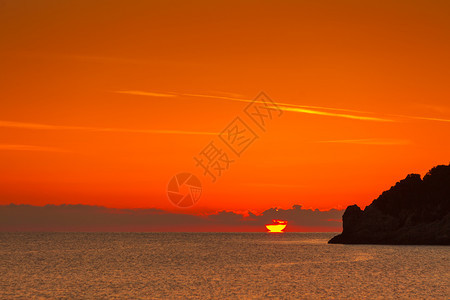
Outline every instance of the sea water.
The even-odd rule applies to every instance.
[[[219,298],[236,299],[297,298],[312,299],[353,298],[450,298],[450,247],[440,246],[330,245],[326,243],[335,233],[284,233],[280,234],[258,233],[0,233],[0,299],[19,298],[23,299],[36,298],[101,298],[134,299]]]

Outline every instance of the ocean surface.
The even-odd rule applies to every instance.
[[[233,299],[300,298],[309,299],[414,298],[450,299],[450,247],[438,246],[327,245],[334,233],[288,233],[280,234],[258,233],[0,233],[0,299],[61,298],[171,299],[182,298],[222,298]]]

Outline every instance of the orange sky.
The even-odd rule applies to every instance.
[[[423,174],[433,166],[450,162],[450,87],[450,25],[448,1],[81,1],[11,1],[0,1],[0,204],[45,204],[76,203],[135,208],[152,207],[176,211],[166,197],[166,186],[172,176],[181,171],[192,172],[201,179],[204,188],[202,198],[188,213],[227,210],[260,212],[273,206],[288,208],[295,204],[318,209],[343,208],[350,204],[367,205],[384,190],[413,171]],[[220,133],[249,104],[237,99],[253,99],[263,90],[276,102],[286,104],[283,115],[271,121],[266,132],[258,132],[259,139],[213,184],[192,159],[215,137],[207,133]]]

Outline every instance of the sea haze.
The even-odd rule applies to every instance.
[[[0,233],[0,299],[41,297],[46,298],[216,298],[361,298],[365,297],[426,298],[448,298],[450,294],[450,247],[441,246],[330,245],[326,243],[336,233],[289,233],[279,234],[257,233]]]

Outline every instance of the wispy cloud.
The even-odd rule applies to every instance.
[[[450,119],[438,118],[431,117],[413,116],[397,115],[395,116],[406,118],[419,120],[434,121],[441,122],[445,122],[450,123]]]
[[[385,118],[365,116],[350,114],[348,113],[352,113],[369,114],[370,112],[349,109],[329,107],[317,106],[298,105],[294,104],[276,102],[280,110],[286,111],[325,116],[345,118],[357,120],[371,121],[388,122],[392,122],[393,120]],[[254,100],[248,99],[244,99],[228,97],[220,96],[197,94],[179,94],[185,96],[195,97],[212,98],[243,102],[249,103],[250,102],[254,102]],[[319,110],[338,111],[349,112],[346,114],[329,112]]]
[[[332,117],[336,117],[357,120],[384,122],[393,122],[393,120],[386,118],[369,116],[359,115],[357,114],[370,114],[370,112],[341,108],[314,106],[300,105],[277,102],[278,108],[284,111],[288,111],[293,112]],[[239,102],[251,103],[255,101],[252,99],[246,99],[223,96],[199,94],[179,93],[169,93],[165,94],[137,91],[117,91],[117,93],[134,95],[158,97],[172,97],[176,96],[181,97],[192,97],[201,98],[218,99]],[[337,113],[339,112],[347,112],[345,113]]]
[[[389,122],[393,122],[393,120],[384,118],[376,117],[364,116],[348,114],[328,112],[309,109],[293,107],[281,107],[282,110],[286,111],[299,112],[301,113],[317,115],[335,117],[344,118],[358,120],[368,121]]]
[[[251,183],[247,183],[243,184],[246,186],[257,187],[267,187],[286,188],[300,188],[305,187],[305,185],[297,184],[289,184],[271,183],[265,183],[253,182],[249,182]]]
[[[56,148],[50,147],[46,147],[30,145],[24,145],[4,144],[0,144],[0,151],[31,151],[52,152],[68,152],[67,150]]]
[[[327,107],[319,106],[301,105],[285,103],[277,102],[276,104],[283,107],[307,108],[314,109],[330,110],[335,111],[342,111],[358,113],[371,113],[366,111],[357,110],[342,108]],[[242,102],[251,103],[249,102],[254,102],[254,99],[246,99],[233,97],[219,96],[215,95],[195,94],[190,94],[183,93],[177,95],[184,96],[194,97],[209,98],[222,99],[226,100]],[[258,103],[262,103],[264,102],[260,102]]]
[[[399,122],[394,118],[402,118],[418,120],[445,122],[450,122],[450,119],[442,118],[415,116],[392,114],[386,114],[387,117],[383,116],[374,116],[376,113],[361,110],[357,110],[344,108],[328,107],[321,106],[301,105],[277,102],[278,107],[282,110],[285,111],[324,116],[343,118],[356,120],[384,122]],[[181,93],[159,93],[139,91],[116,91],[116,93],[145,96],[158,97],[189,97],[204,98],[225,100],[239,102],[249,103],[255,101],[252,99],[247,99],[216,95],[203,94]],[[442,107],[439,111],[443,111]]]
[[[159,97],[177,97],[177,95],[173,94],[165,93],[143,92],[145,91],[136,91],[130,90],[132,91],[116,91],[116,93],[126,94],[142,96]]]
[[[34,123],[20,122],[4,121],[0,120],[0,127],[7,128],[16,128],[38,130],[66,130],[79,131],[102,132],[129,133],[157,134],[170,134],[193,135],[216,135],[219,133],[211,132],[186,131],[180,130],[165,130],[143,129],[136,129],[114,128],[85,127],[79,126],[52,125],[46,124]]]
[[[332,143],[351,144],[372,145],[407,145],[412,143],[408,140],[398,139],[382,139],[370,138],[368,139],[353,139],[331,140],[317,141],[314,143]]]

